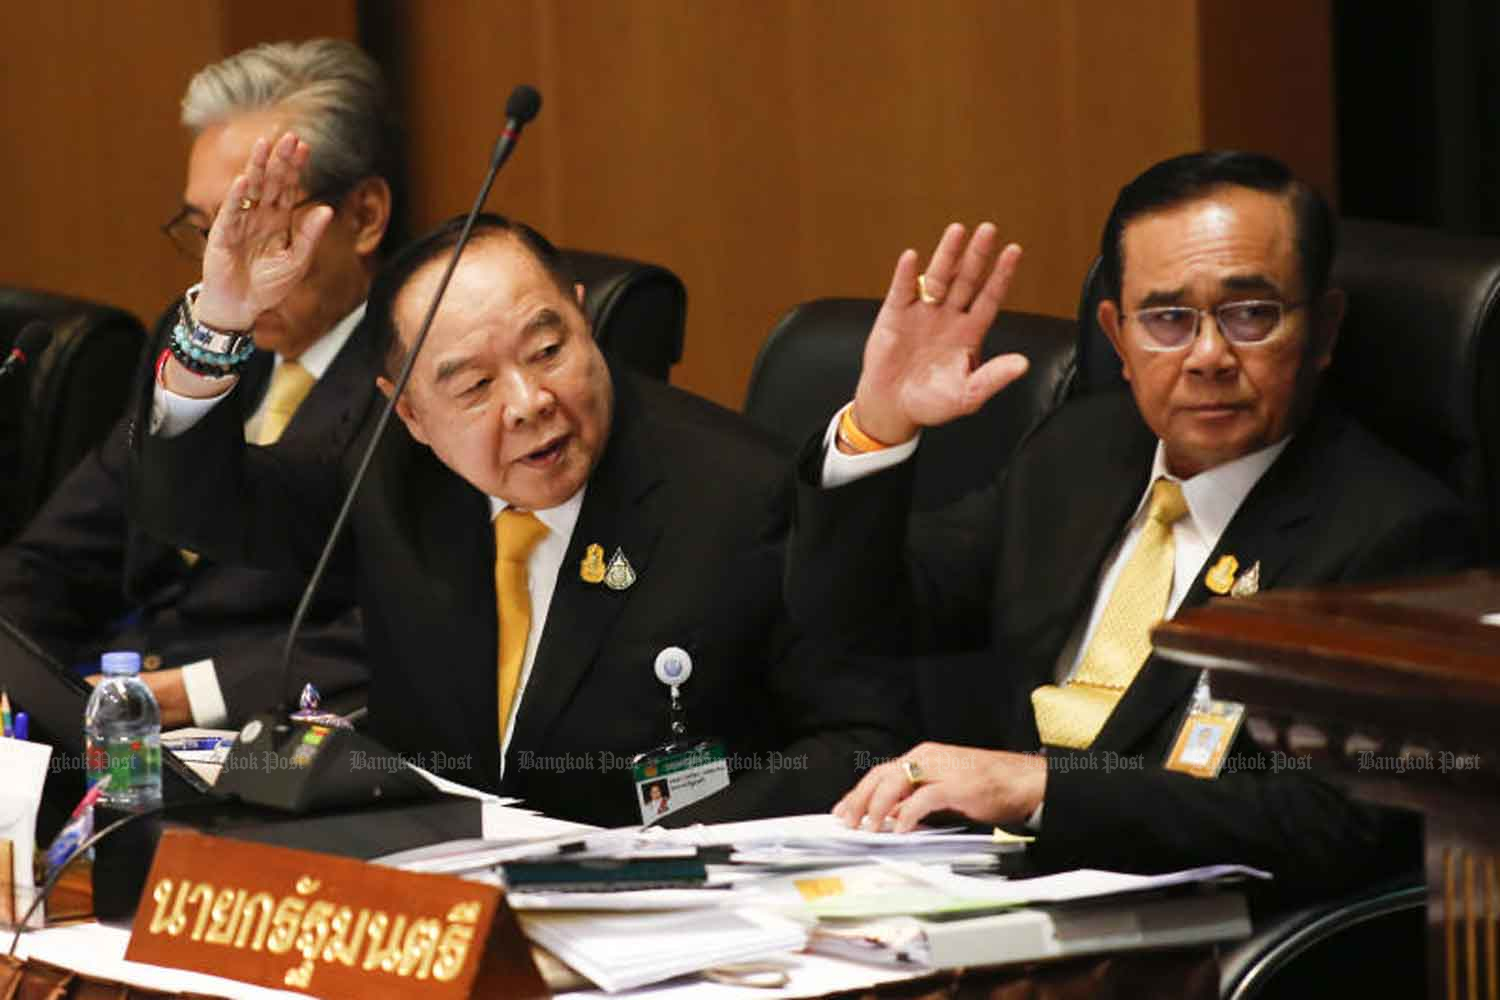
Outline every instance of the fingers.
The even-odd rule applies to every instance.
[[[965,312],[972,303],[977,291],[990,273],[998,242],[998,231],[992,223],[985,222],[978,227],[964,250],[951,286],[942,304]],[[931,277],[927,282],[931,290]]]
[[[916,280],[918,273],[917,253],[913,250],[907,248],[899,256],[885,300],[885,305],[890,308],[901,309],[911,305],[916,295]]]
[[[879,781],[879,771],[887,765],[882,765],[867,773],[834,807],[833,814],[848,826],[857,827],[863,818],[869,798]]]
[[[1029,367],[1028,359],[1019,354],[1011,353],[994,357],[969,374],[965,383],[961,408],[965,414],[975,412],[996,394],[1025,373]]]
[[[939,784],[925,784],[915,789],[912,794],[899,804],[893,814],[893,833],[908,833],[915,829],[928,815],[941,809],[949,808],[943,786]]]
[[[264,171],[264,186],[258,199],[275,211],[288,212],[300,200],[302,167],[306,164],[309,153],[307,145],[290,132],[286,132],[278,139],[270,155]]]
[[[271,148],[265,138],[258,138],[254,144],[242,175],[246,181],[245,189],[241,193],[241,197],[248,198],[252,204],[260,202],[265,184],[267,166]],[[239,210],[241,203],[240,198],[230,198],[226,196],[225,204]]]
[[[944,303],[956,278],[966,233],[965,227],[959,223],[952,223],[945,230],[923,274],[926,294],[937,304]]]
[[[867,829],[878,832],[883,829],[885,820],[894,810],[899,803],[917,789],[907,778],[897,764],[882,765],[883,771],[869,799],[864,812],[864,824]]]
[[[971,311],[975,318],[988,327],[1004,302],[1012,279],[1022,257],[1022,249],[1018,244],[1009,243],[1001,252],[974,300]]]

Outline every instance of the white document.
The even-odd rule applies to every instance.
[[[517,916],[524,933],[598,986],[612,993],[727,964],[763,959],[803,948],[807,929],[791,920],[760,912],[718,909],[653,913],[609,914],[520,912]]]
[[[37,818],[51,754],[51,746],[33,742],[0,737],[0,840],[11,841],[13,900],[18,922],[34,902],[36,889],[33,874]],[[42,922],[41,907],[28,926],[39,926]]]

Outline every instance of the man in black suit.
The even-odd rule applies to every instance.
[[[741,417],[679,390],[611,368],[600,353],[558,253],[538,233],[495,216],[483,216],[462,258],[396,413],[375,454],[334,573],[358,587],[372,662],[370,727],[380,741],[462,781],[516,795],[552,815],[605,824],[640,822],[644,780],[668,776],[673,806],[693,797],[669,772],[632,774],[630,760],[667,742],[719,741],[733,782],[673,821],[828,809],[867,756],[897,749],[893,705],[882,689],[788,627],[781,596],[787,455]],[[184,397],[224,399],[225,380],[205,381],[172,358],[162,367],[137,474],[139,511],[153,526],[194,546],[235,556],[282,555],[305,567],[316,557],[354,461],[275,462],[239,446],[222,406],[183,420]],[[248,330],[274,294],[257,276],[295,272],[327,216],[290,222],[282,210],[306,146],[290,134],[258,152],[231,196],[244,210],[216,224],[211,241],[227,253],[207,259],[195,322],[219,332]],[[385,392],[406,360],[461,227],[456,219],[398,255],[375,281],[368,323],[383,347]]]
[[[334,154],[319,158],[308,168],[312,191],[338,211],[307,277],[255,330],[259,354],[235,400],[234,419],[244,436],[275,451],[318,448],[337,427],[357,421],[373,399],[376,364],[357,326],[390,215],[388,112],[380,72],[370,59],[348,42],[319,40],[259,46],[207,67],[191,81],[183,101],[183,122],[194,133],[182,209],[164,229],[184,253],[201,261],[208,229],[259,134],[287,122],[329,136]],[[127,517],[128,420],[122,419],[105,442],[78,465],[19,538],[0,552],[0,611],[66,664],[94,663],[104,649],[140,649],[167,726],[235,724],[281,699],[275,687],[285,631],[305,583],[300,572],[271,572],[208,558],[161,543]],[[359,621],[350,593],[330,590],[313,606],[296,655],[299,676],[312,679],[325,695],[361,698],[366,678]],[[175,302],[158,323],[152,342],[159,351],[178,316]]]
[[[911,461],[919,430],[971,412],[1025,369],[1024,359],[1006,356],[975,367],[978,343],[993,319],[1020,254],[985,223],[966,244],[963,227],[950,227],[920,277],[914,252],[904,253],[869,342],[855,399],[801,462],[787,591],[794,619],[810,631],[919,652],[983,649],[978,672],[955,671],[945,706],[968,746],[926,743],[871,771],[836,807],[846,822],[911,826],[936,811],[955,811],[982,822],[1032,827],[1042,863],[1151,871],[1233,861],[1270,869],[1289,891],[1331,891],[1416,860],[1411,827],[1356,805],[1306,770],[1309,761],[1255,745],[1235,705],[1215,701],[1205,676],[1150,655],[1150,625],[1215,595],[1453,569],[1466,558],[1467,527],[1455,497],[1345,417],[1318,392],[1344,314],[1342,294],[1327,287],[1334,228],[1325,202],[1277,161],[1250,154],[1206,152],[1156,164],[1122,190],[1103,235],[1100,324],[1120,357],[1129,389],[1067,402],[1042,422],[992,487],[928,518],[909,518]]]

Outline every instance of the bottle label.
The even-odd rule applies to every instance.
[[[156,740],[131,739],[98,740],[90,737],[87,742],[87,766],[90,785],[107,774],[111,779],[105,794],[106,800],[120,796],[128,796],[131,791],[140,788],[153,788],[159,784],[161,771],[161,753],[159,744]]]

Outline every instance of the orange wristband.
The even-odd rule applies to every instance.
[[[837,434],[844,443],[857,452],[866,453],[887,449],[894,446],[867,435],[857,424],[852,415],[853,403],[844,409],[840,420]]]

